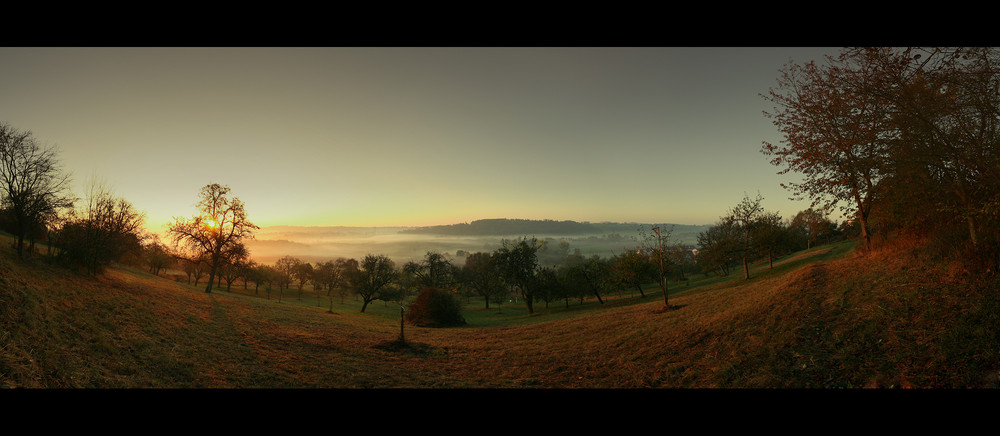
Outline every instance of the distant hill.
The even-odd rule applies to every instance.
[[[400,234],[425,234],[459,236],[492,236],[541,235],[564,236],[596,235],[614,233],[634,234],[643,226],[648,229],[651,224],[629,223],[595,223],[571,221],[512,219],[501,218],[476,220],[468,223],[419,227],[401,230]],[[674,226],[675,231],[701,231],[708,226],[700,226],[668,224],[664,226]]]

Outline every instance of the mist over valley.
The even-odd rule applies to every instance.
[[[697,234],[707,229],[709,225],[623,223],[596,223],[569,221],[502,219],[485,219],[464,223],[436,226],[356,227],[348,226],[264,226],[255,233],[255,239],[246,241],[254,259],[267,265],[288,254],[308,262],[323,261],[341,257],[358,259],[368,254],[383,254],[398,262],[421,259],[429,251],[442,253],[461,263],[466,254],[479,251],[490,252],[500,247],[504,241],[530,237],[548,241],[554,246],[564,241],[568,244],[570,254],[576,250],[586,256],[598,255],[608,257],[639,245],[644,233],[649,234],[652,225],[658,225],[665,231],[674,228],[667,243],[674,244],[695,245]]]

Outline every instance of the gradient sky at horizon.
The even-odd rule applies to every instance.
[[[780,142],[778,131],[761,112],[772,108],[760,95],[776,85],[780,67],[791,61],[802,63],[838,53],[839,48],[589,47],[233,47],[0,47],[0,120],[20,130],[30,130],[42,144],[57,145],[64,168],[73,175],[75,195],[84,196],[86,183],[94,176],[145,213],[148,230],[162,232],[173,216],[193,217],[199,189],[209,183],[227,184],[245,203],[252,221],[261,226],[395,226],[450,224],[488,218],[711,224],[746,195],[762,194],[765,208],[789,217],[810,204],[792,201],[779,183],[795,179],[778,171],[759,150],[763,141]]]

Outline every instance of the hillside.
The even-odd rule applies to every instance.
[[[777,262],[773,271],[759,266],[749,282],[735,276],[696,288],[674,287],[673,310],[661,313],[662,297],[652,291],[641,301],[624,299],[602,306],[592,303],[565,309],[558,303],[518,322],[488,326],[475,322],[464,328],[438,329],[406,327],[407,348],[391,347],[399,332],[398,308],[359,314],[353,307],[334,304],[334,313],[286,293],[284,302],[220,290],[208,295],[194,287],[126,268],[113,268],[100,278],[87,277],[34,260],[22,262],[0,252],[0,386],[40,388],[639,388],[996,387],[1000,356],[1000,304],[992,283],[966,279],[959,270],[900,252],[881,252],[866,258],[856,256],[847,242],[799,253]],[[470,319],[483,319],[482,307],[469,305]]]

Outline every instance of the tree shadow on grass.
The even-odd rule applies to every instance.
[[[670,306],[661,306],[653,310],[652,313],[658,314],[670,312],[678,310],[686,306],[686,305],[671,304]]]
[[[404,353],[423,356],[433,354],[437,351],[435,347],[425,344],[409,341],[402,341],[398,339],[381,342],[372,347],[378,349],[385,351],[397,353]]]

